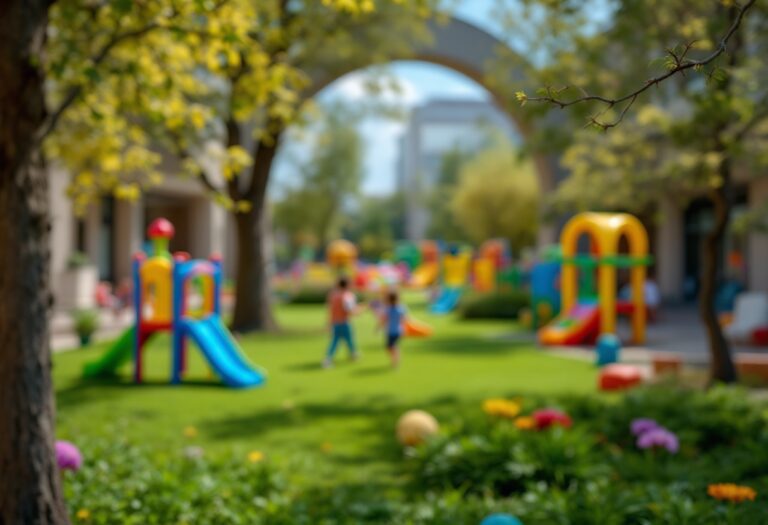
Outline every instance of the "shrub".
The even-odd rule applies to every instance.
[[[292,304],[312,305],[319,304],[325,304],[330,288],[325,287],[303,287],[289,296],[289,303]]]
[[[89,340],[92,335],[99,329],[100,321],[98,310],[86,309],[84,310],[78,310],[73,313],[73,329],[85,344]]]
[[[67,261],[67,267],[70,269],[74,269],[89,265],[90,261],[88,257],[85,253],[78,251],[74,251],[70,256]]]
[[[521,309],[525,308],[530,306],[530,295],[524,291],[518,290],[498,292],[483,294],[473,294],[462,300],[460,307],[460,311],[463,318],[468,319],[516,319]]]
[[[501,417],[479,418],[471,415],[423,446],[410,450],[408,468],[413,494],[431,494],[457,490],[480,497],[504,496],[520,503],[516,514],[526,523],[620,524],[631,523],[734,523],[768,523],[768,508],[763,502],[768,491],[768,431],[765,427],[766,413],[740,389],[716,388],[705,392],[659,387],[636,390],[619,399],[582,397],[564,399],[559,403],[573,419],[573,428],[556,428],[537,432],[528,425],[516,425],[544,401],[528,400],[521,415],[514,420]],[[638,449],[630,426],[632,419],[649,416],[680,436],[680,454]],[[708,484],[725,482],[743,485],[756,490],[756,500],[735,504],[718,501],[708,495]]]

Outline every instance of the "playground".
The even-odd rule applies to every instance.
[[[131,487],[139,502],[158,491],[164,498],[186,482],[193,493],[205,485],[209,469],[225,469],[220,495],[195,509],[194,516],[220,517],[218,499],[248,487],[232,504],[257,496],[288,524],[300,517],[342,523],[403,523],[422,491],[443,498],[418,523],[445,523],[439,512],[453,520],[501,519],[501,524],[547,523],[563,511],[531,503],[532,489],[516,501],[514,486],[546,481],[553,490],[566,490],[570,479],[608,480],[579,468],[597,463],[617,477],[631,474],[642,457],[608,457],[627,445],[627,430],[637,438],[635,447],[669,454],[666,462],[642,466],[647,476],[677,478],[666,470],[703,453],[693,468],[703,476],[715,476],[710,450],[731,451],[735,439],[746,449],[762,447],[760,407],[734,391],[699,394],[683,386],[682,368],[691,362],[643,347],[661,331],[646,326],[645,268],[651,264],[644,227],[631,215],[587,213],[575,216],[564,228],[560,247],[529,267],[514,266],[505,242],[491,239],[478,248],[430,242],[401,245],[392,262],[360,262],[355,245],[342,239],[329,244],[323,261],[299,261],[276,281],[283,284],[282,301],[277,309],[280,333],[238,336],[228,331],[222,306],[222,258],[192,259],[187,253],[168,251],[175,230],[169,220],[157,219],[146,229],[151,251],[133,256],[133,324],[117,338],[83,350],[58,353],[54,362],[59,438],[105,458],[72,479],[70,500],[84,506],[74,515],[84,522],[96,515],[102,523],[119,523],[120,512],[141,517],[143,510],[128,509],[123,498],[98,498],[84,478]],[[734,456],[731,476],[750,480],[750,486],[732,489],[709,484],[709,492],[735,490],[751,501],[767,481],[740,456]],[[142,470],[160,468],[167,483],[149,482],[123,462],[125,452],[147,463]],[[352,332],[355,346],[327,352],[329,313],[334,339],[339,325]],[[696,482],[682,490],[679,501],[702,502]],[[628,299],[619,295],[617,270],[629,269]],[[404,316],[388,323],[398,288]],[[677,499],[655,513],[676,516],[680,505]],[[373,490],[387,493],[388,509],[378,509]],[[698,513],[718,515],[715,495]],[[639,477],[621,490],[632,491],[645,486]],[[619,239],[628,236],[628,255],[619,254]],[[146,517],[169,511],[148,504]],[[579,252],[577,240],[584,234],[591,242]],[[471,499],[460,505],[454,495],[465,492]],[[733,420],[728,405],[746,417]],[[743,515],[756,516],[756,508],[745,506]],[[614,515],[633,513],[625,507],[613,509]],[[398,359],[392,361],[392,348],[399,342]],[[228,484],[242,477],[243,488]],[[641,425],[654,435],[645,439]]]
[[[439,0],[105,1],[7,1],[0,58],[0,505],[0,525],[768,525],[768,148],[768,95],[765,91],[768,4],[754,0],[703,2]]]
[[[254,448],[284,461],[297,452],[323,459],[352,477],[361,463],[381,467],[383,458],[375,452],[392,440],[392,428],[400,413],[417,406],[446,419],[461,406],[477,406],[483,399],[508,393],[551,395],[594,391],[596,373],[592,364],[539,354],[531,345],[510,343],[502,338],[511,331],[508,322],[457,323],[451,318],[432,316],[418,299],[409,301],[410,307],[432,323],[439,333],[432,338],[410,340],[403,344],[403,367],[398,371],[391,370],[372,316],[364,314],[354,323],[363,357],[356,363],[347,362],[342,349],[334,370],[321,370],[320,359],[327,343],[324,308],[317,306],[283,306],[278,312],[286,333],[278,335],[248,336],[240,341],[246,356],[269,371],[268,383],[262,388],[246,391],[220,387],[197,352],[191,353],[186,385],[169,385],[170,359],[167,336],[161,336],[147,345],[144,384],[132,385],[129,364],[121,368],[122,378],[82,383],[82,365],[104,346],[96,347],[85,352],[69,352],[57,355],[55,371],[61,435],[77,440],[86,432],[98,436],[118,427],[120,433],[140,443],[150,434],[154,445],[168,449],[192,443],[216,449],[239,448],[244,454]],[[183,436],[188,427],[196,428],[196,439],[190,440]],[[325,456],[322,451],[325,442],[331,445],[334,454]]]

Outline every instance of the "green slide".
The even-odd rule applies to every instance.
[[[135,326],[126,330],[105,353],[97,360],[90,362],[85,365],[83,374],[84,378],[93,378],[113,375],[120,366],[131,359],[134,347]]]

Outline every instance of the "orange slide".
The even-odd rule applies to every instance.
[[[431,327],[425,323],[409,318],[405,320],[403,325],[404,331],[404,335],[407,337],[428,337],[432,335],[433,331],[432,327]]]

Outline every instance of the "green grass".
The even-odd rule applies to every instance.
[[[243,337],[242,346],[251,359],[269,372],[265,387],[248,390],[225,389],[210,374],[199,353],[193,349],[186,385],[168,385],[170,356],[168,336],[160,336],[149,345],[145,362],[146,385],[130,384],[130,365],[121,370],[120,380],[84,383],[80,376],[83,364],[103,353],[106,345],[55,355],[54,376],[58,406],[58,436],[77,441],[78,437],[122,434],[135,441],[164,449],[197,444],[210,451],[234,450],[245,455],[250,450],[262,450],[275,461],[294,461],[306,457],[314,479],[359,481],[370,476],[392,476],[397,450],[393,445],[393,429],[398,416],[407,409],[420,408],[430,411],[445,425],[462,412],[479,410],[480,401],[489,396],[538,394],[551,395],[594,392],[596,373],[591,364],[543,354],[526,342],[514,342],[515,325],[505,322],[461,322],[452,317],[431,317],[421,304],[411,305],[414,316],[433,325],[436,334],[428,339],[405,340],[401,369],[392,370],[383,347],[383,336],[375,331],[373,318],[368,312],[355,319],[354,328],[363,356],[358,363],[347,362],[345,348],[339,351],[336,368],[324,370],[319,366],[327,343],[324,308],[317,306],[283,306],[277,311],[283,333]],[[194,426],[198,434],[193,438],[184,437],[184,428]],[[322,450],[324,442],[332,446],[330,453]]]

